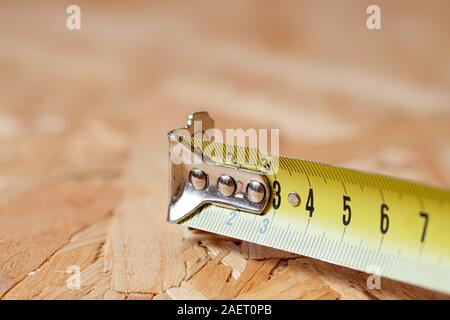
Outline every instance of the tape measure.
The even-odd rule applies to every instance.
[[[210,141],[203,130],[199,139],[192,124],[197,120],[202,122],[204,127],[213,127],[214,121],[205,113],[196,113],[191,115],[185,128],[169,132],[170,152],[170,168],[168,221],[199,229],[283,250],[369,273],[443,292],[450,293],[450,191],[401,179],[297,159],[267,155],[256,149],[226,145]]]

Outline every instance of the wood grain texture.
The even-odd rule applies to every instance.
[[[219,128],[280,128],[281,154],[414,179],[450,188],[450,40],[450,5],[448,1],[377,1],[382,10],[382,31],[368,31],[365,25],[367,1],[351,0],[342,2],[285,0],[225,1],[196,0],[191,2],[144,1],[127,3],[80,0],[83,29],[71,32],[65,28],[66,6],[49,1],[37,6],[27,1],[0,4],[0,192],[0,299],[338,299],[448,299],[448,296],[383,279],[381,290],[368,290],[366,274],[269,248],[167,224],[165,220],[167,192],[167,131],[183,124],[188,113],[204,109],[214,117]],[[67,266],[78,265],[81,271],[81,289],[67,288]]]
[[[111,182],[107,184],[91,182],[73,182],[69,181],[44,188],[2,208],[0,212],[0,232],[2,236],[0,244],[0,295],[4,294],[15,284],[42,265],[55,251],[68,242],[73,234],[106,217],[111,214],[119,196],[119,189]],[[85,262],[82,256],[80,262]]]
[[[109,219],[97,223],[73,236],[69,243],[56,252],[53,256],[36,270],[28,274],[26,278],[10,290],[3,298],[8,299],[80,299],[84,298],[89,299],[94,299],[105,298],[107,292],[110,288],[110,274],[103,272],[104,261],[103,246],[105,242],[107,228],[109,224]],[[81,282],[83,285],[78,289],[70,289],[67,285],[69,278],[72,274],[67,272],[68,268],[75,265],[78,266],[81,272]]]
[[[147,130],[139,134],[131,161],[126,171],[124,179],[125,194],[115,213],[111,226],[109,237],[111,242],[112,258],[112,286],[116,291],[158,294],[164,290],[179,285],[185,277],[186,273],[182,250],[182,230],[180,226],[171,226],[166,223],[165,216],[160,213],[165,211],[165,203],[161,201],[164,191],[156,189],[154,185],[148,183],[153,180],[162,181],[165,177],[165,173],[156,170],[154,154],[155,150],[149,140]],[[142,172],[143,166],[150,169]]]

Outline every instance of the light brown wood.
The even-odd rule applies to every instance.
[[[244,293],[237,296],[237,299],[321,299],[336,299],[340,296],[335,292],[333,292],[331,288],[311,271],[307,268],[304,268],[297,260],[293,259],[288,261],[287,267],[267,281],[266,281]]]
[[[25,1],[0,4],[0,106],[0,299],[429,299],[446,299],[450,297],[382,278],[381,290],[368,290],[366,274],[262,246],[167,224],[167,130],[183,125],[189,112],[207,110],[222,128],[279,128],[282,154],[414,179],[450,188],[450,43],[448,39],[450,4],[444,0],[434,0],[432,6],[423,1],[378,1],[382,9],[382,31],[368,31],[365,25],[367,1],[265,1],[200,1],[169,3],[162,1],[127,3],[80,2],[83,29],[71,32],[65,28],[65,6],[47,1],[38,6]],[[81,289],[67,288],[69,266],[79,266],[81,273]]]
[[[99,299],[107,298],[107,293],[110,288],[111,277],[109,273],[103,272],[104,263],[103,248],[109,223],[109,219],[95,224],[72,237],[69,243],[56,252],[52,257],[37,269],[31,272],[21,281],[2,297],[8,299]],[[69,267],[74,265],[79,266],[81,273],[81,284],[80,289],[71,289],[67,286],[67,282],[72,274],[67,272]]]
[[[34,272],[44,264],[50,256],[57,257],[57,250],[69,241],[71,235],[106,217],[111,214],[119,195],[119,190],[112,180],[107,185],[103,182],[67,182],[50,186],[42,189],[32,194],[27,194],[24,199],[12,203],[4,207],[0,212],[0,232],[1,236],[0,249],[0,295],[4,294],[19,282],[25,278],[27,274]],[[90,247],[91,242],[96,243],[99,237],[104,241],[104,236],[94,234],[84,239],[82,243],[76,242],[77,244]],[[79,264],[87,264],[81,252]],[[69,249],[66,248],[62,250],[72,250],[73,245],[69,244]],[[65,272],[65,268],[61,270],[56,272]],[[60,279],[59,275],[55,280]]]

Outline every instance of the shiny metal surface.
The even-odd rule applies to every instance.
[[[267,179],[263,173],[216,163],[181,140],[180,135],[192,135],[197,132],[191,126],[196,121],[205,121],[202,126],[202,134],[205,139],[205,132],[215,123],[206,112],[190,114],[188,123],[184,128],[174,130],[168,133],[169,143],[169,196],[168,221],[175,223],[188,217],[201,207],[208,204],[244,211],[256,214],[262,214],[268,202],[268,197],[264,197],[261,201],[257,202],[250,200],[246,193],[249,184],[253,184],[250,198],[254,200],[258,198],[253,190],[257,182],[266,190],[270,190]],[[219,190],[219,179],[224,176],[229,176],[234,182],[234,189],[231,193],[231,185],[226,184]],[[201,189],[203,178],[197,179],[201,176],[200,171],[204,173],[207,178],[207,185]],[[192,172],[196,172],[195,177],[195,183],[192,179]]]

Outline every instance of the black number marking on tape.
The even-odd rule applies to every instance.
[[[421,239],[422,244],[425,240],[426,233],[428,225],[429,219],[429,215],[427,214],[429,213],[421,212],[419,213],[420,217],[424,218],[424,225],[421,238]]]
[[[281,184],[276,180],[274,180],[273,185],[275,192],[275,197],[274,197],[272,202],[273,206],[274,209],[278,209],[280,207],[281,201]]]
[[[343,210],[348,212],[346,216],[345,212],[342,217],[343,217],[343,222],[344,226],[348,226],[351,220],[351,208],[349,204],[347,203],[351,201],[351,200],[350,196],[344,195],[343,198]]]
[[[386,212],[387,211],[389,210],[389,206],[383,203],[381,206],[381,219],[380,228],[381,232],[383,235],[386,234],[389,228],[389,217]]]
[[[306,205],[306,210],[309,211],[309,217],[312,217],[315,207],[314,209],[314,197],[313,190],[311,187],[309,190],[308,197]]]

